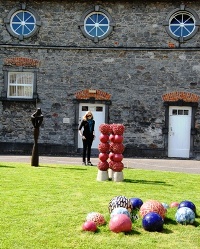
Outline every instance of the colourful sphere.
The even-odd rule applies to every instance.
[[[126,208],[122,207],[118,207],[116,208],[111,212],[110,217],[112,218],[114,215],[119,214],[124,214],[128,216],[130,219],[131,217],[130,213]]]
[[[127,197],[123,196],[117,196],[112,199],[111,200],[109,203],[109,208],[108,206],[109,212],[110,214],[115,208],[122,207],[126,208],[130,213],[132,209],[131,208],[130,200]]]
[[[82,226],[82,230],[84,231],[88,231],[95,232],[97,230],[97,226],[95,222],[91,221],[86,221]]]
[[[150,200],[143,203],[143,205],[141,207],[139,213],[140,211],[140,216],[143,217],[148,213],[150,212],[154,212],[157,213],[164,219],[166,214],[166,210],[162,204],[158,201],[154,200]]]
[[[192,224],[195,220],[195,214],[193,210],[187,207],[179,207],[181,208],[177,209],[177,211],[175,215],[175,218],[177,222],[183,225]]]
[[[140,209],[141,205],[142,207],[143,201],[139,198],[130,198],[130,202],[132,206],[133,209]]]
[[[196,215],[196,207],[194,203],[190,201],[184,200],[186,201],[182,201],[179,205],[178,208],[185,207],[187,207],[193,210],[193,211]]]
[[[92,212],[88,214],[86,218],[86,221],[92,221],[98,226],[104,225],[106,222],[104,216],[100,213],[96,212]]]
[[[124,232],[128,232],[132,230],[132,224],[131,220],[127,215],[123,214],[118,214],[114,215],[111,219],[109,223],[109,229],[113,232],[117,233]]]
[[[143,218],[142,221],[143,228],[148,231],[152,232],[156,231],[158,232],[162,231],[164,222],[163,218],[157,213],[155,212],[151,212],[147,213]]]
[[[179,206],[179,203],[177,202],[172,202],[170,205],[171,208],[174,208]]]

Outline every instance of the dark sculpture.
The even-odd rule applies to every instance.
[[[38,149],[38,142],[39,132],[39,128],[41,125],[43,120],[43,116],[41,110],[41,108],[38,108],[36,112],[31,115],[31,120],[34,127],[34,144],[32,152],[32,155],[31,166],[38,166],[39,162]]]

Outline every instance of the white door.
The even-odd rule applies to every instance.
[[[191,118],[192,108],[190,107],[186,107],[180,106],[182,107],[176,106],[172,106],[170,107],[169,108],[169,123],[168,144],[168,157],[172,157],[189,158],[190,148],[190,144],[191,124]]]
[[[93,115],[93,119],[95,120],[95,135],[96,137],[93,142],[92,147],[93,149],[97,149],[100,141],[99,140],[100,133],[99,129],[99,125],[103,123],[105,123],[105,105],[103,104],[93,104],[83,103],[79,105],[79,125],[83,117],[87,111],[91,111]],[[78,132],[78,148],[83,148],[82,140]]]

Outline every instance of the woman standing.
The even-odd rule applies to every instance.
[[[90,160],[91,152],[91,148],[93,141],[95,137],[94,126],[95,128],[95,122],[93,119],[93,115],[91,111],[87,111],[85,115],[84,115],[82,120],[80,124],[78,130],[79,128],[79,134],[81,135],[83,143],[83,158],[82,156],[83,161],[82,164],[85,165],[86,165],[86,152],[87,154],[87,165],[93,166],[93,165]],[[82,133],[82,129],[83,127],[83,131]]]

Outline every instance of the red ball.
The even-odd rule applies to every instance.
[[[97,226],[95,222],[91,221],[86,221],[82,226],[82,230],[87,231],[95,232],[97,230]]]
[[[114,134],[110,134],[109,139],[111,142],[115,142],[115,135]]]
[[[108,158],[109,157],[107,153],[99,153],[99,159],[103,162],[105,162]]]
[[[114,142],[117,143],[122,143],[124,138],[123,137],[122,135],[114,135]]]
[[[109,163],[106,161],[102,162],[104,161],[100,161],[97,166],[99,170],[103,171],[107,171],[109,167]]]
[[[177,202],[172,202],[170,205],[171,208],[178,207],[179,205],[179,203]]]
[[[99,126],[99,131],[103,134],[110,134],[111,130],[111,128],[109,124],[106,124],[104,123]]]
[[[110,151],[115,153],[118,154],[122,154],[123,153],[125,148],[123,144],[119,143],[110,143]]]
[[[109,229],[113,232],[117,233],[124,232],[128,232],[132,230],[132,224],[131,220],[127,215],[123,214],[118,214],[114,215],[111,219],[109,223]]]
[[[112,159],[114,159],[114,155],[116,155],[112,152],[110,152],[109,154],[109,158],[111,161],[115,161]]]
[[[121,162],[123,159],[123,155],[121,154],[114,154],[113,159],[113,161],[117,162]]]
[[[109,143],[100,143],[98,146],[98,148],[101,153],[105,153],[109,152],[109,147],[110,149]]]
[[[118,162],[113,161],[109,162],[109,166],[113,171],[117,172],[121,172],[124,168],[124,164],[122,162]]]
[[[108,142],[109,138],[109,135],[105,134],[100,134],[100,137],[99,138],[102,143],[104,143]]]
[[[124,132],[125,128],[123,124],[112,124],[112,130],[113,134],[118,135],[122,135]]]

